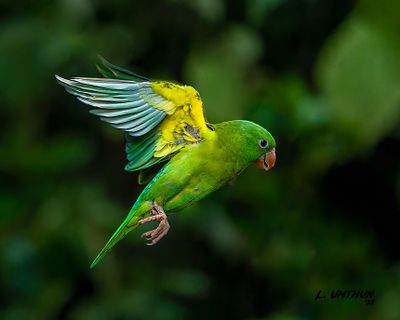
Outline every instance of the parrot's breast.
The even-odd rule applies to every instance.
[[[187,146],[177,154],[163,167],[162,172],[155,177],[151,187],[145,195],[143,195],[143,200],[154,201],[163,206],[165,211],[177,211],[189,206],[198,201],[219,188],[237,175],[242,169],[237,167],[237,161],[220,144],[216,136],[212,136],[211,138],[205,139],[200,143]]]

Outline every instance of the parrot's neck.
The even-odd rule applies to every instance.
[[[215,131],[217,139],[216,140],[216,147],[221,150],[225,158],[226,156],[226,163],[230,163],[234,167],[233,169],[238,173],[244,170],[249,164],[251,160],[249,160],[245,151],[246,146],[246,142],[243,138],[239,131],[234,129],[229,126],[223,125],[227,123],[226,122],[214,126]]]

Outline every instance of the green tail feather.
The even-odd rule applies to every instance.
[[[125,220],[119,227],[112,236],[104,247],[93,261],[90,266],[91,269],[95,267],[98,263],[107,253],[111,248],[126,236],[126,234],[133,230],[135,228],[136,228],[137,224],[127,227],[128,222],[132,219],[132,214],[130,213]]]

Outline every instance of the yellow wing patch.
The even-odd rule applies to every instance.
[[[212,131],[207,126],[204,116],[202,102],[198,93],[193,87],[162,81],[152,81],[116,66],[106,63],[104,67],[106,76],[111,76],[111,78],[87,78],[77,77],[69,80],[57,77],[60,84],[64,86],[67,91],[76,96],[78,100],[92,107],[90,112],[100,117],[104,121],[121,130],[125,131],[129,137],[126,146],[127,157],[129,161],[125,169],[129,171],[142,170],[162,161],[168,160],[171,155],[187,145],[197,143],[204,139],[209,139]]]
[[[188,143],[195,143],[201,141],[201,137],[203,133],[209,130],[206,125],[203,112],[202,102],[198,93],[192,86],[183,86],[168,82],[152,82],[151,85],[153,92],[165,98],[167,101],[172,103],[172,106],[164,104],[156,105],[154,107],[167,113],[168,115],[160,125],[159,128],[160,136],[156,144],[154,157],[165,157],[177,151]]]

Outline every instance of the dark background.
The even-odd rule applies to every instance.
[[[213,0],[111,1],[4,1],[0,3],[0,232],[0,319],[11,319],[400,319],[400,263],[398,221],[400,201],[400,1],[276,0],[223,1]],[[170,218],[171,231],[156,247],[146,247],[139,236],[143,229],[130,234],[92,271],[89,264],[126,215],[141,190],[135,173],[125,172],[124,138],[122,133],[100,122],[55,82],[54,76],[98,76],[94,67],[97,53],[116,64],[156,79],[176,80],[196,87],[201,94],[210,123],[239,118],[252,120],[266,127],[276,137],[278,162],[267,174],[254,167],[249,168],[230,186],[223,188],[194,206]],[[327,294],[336,289],[375,290],[375,305],[366,305],[362,299],[314,300],[319,289]]]

